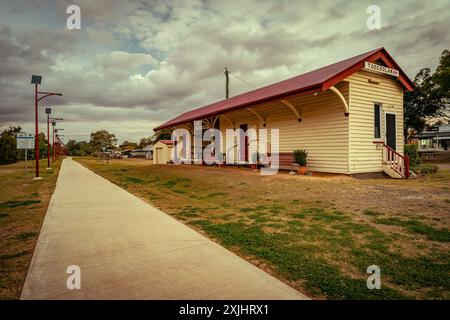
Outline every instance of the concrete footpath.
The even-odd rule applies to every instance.
[[[21,299],[307,299],[304,295],[157,209],[68,158],[63,161],[57,184],[48,209],[22,294]],[[81,289],[68,290],[66,282],[70,274],[66,273],[69,265],[79,266],[81,273]]]

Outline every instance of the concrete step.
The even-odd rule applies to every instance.
[[[383,170],[386,174],[392,178],[397,179],[402,179],[405,177],[399,173],[391,168],[391,167],[385,164],[383,164]]]

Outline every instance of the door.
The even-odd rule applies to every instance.
[[[240,146],[240,155],[244,154],[244,161],[247,162],[248,162],[248,137],[249,136],[245,135],[244,143],[245,144]],[[244,133],[244,134],[247,132],[248,126],[247,124],[242,124],[241,123],[240,128]],[[241,155],[239,161],[242,160],[242,156]]]
[[[162,156],[162,148],[156,148],[156,163],[158,164],[162,164],[163,161]]]
[[[395,150],[396,150],[396,115],[392,113],[386,113],[386,145]]]

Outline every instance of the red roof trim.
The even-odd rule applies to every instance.
[[[362,61],[355,64],[351,67],[341,72],[335,76],[331,78],[322,85],[322,91],[326,90],[330,87],[338,83],[352,74],[358,71],[363,68],[366,61],[370,62],[374,62],[381,58],[383,62],[387,65],[387,67],[399,70],[399,75],[398,79],[403,86],[409,91],[413,90],[415,86],[413,82],[409,78],[400,67],[392,58],[384,48],[380,48],[380,51],[376,52]]]
[[[409,91],[414,90],[414,84],[401,69],[384,48],[380,48],[375,50],[317,69],[295,77],[244,93],[226,100],[221,101],[196,109],[187,112],[155,128],[155,131],[192,121],[242,108],[247,106],[260,104],[281,98],[286,98],[293,95],[306,94],[326,90],[364,67],[364,61],[373,62],[381,58],[388,67],[398,69],[400,74],[398,79],[403,86]]]
[[[160,140],[157,142],[165,143],[163,144],[169,145],[173,145],[173,141],[171,140]]]

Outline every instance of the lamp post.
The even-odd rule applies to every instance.
[[[49,123],[50,119],[51,109],[49,106],[45,111],[47,115],[47,161],[47,170],[50,170],[50,147],[49,130]]]
[[[39,143],[38,120],[38,102],[43,99],[49,96],[55,95],[59,96],[63,96],[62,95],[61,93],[47,92],[42,92],[38,91],[38,85],[41,84],[42,76],[37,75],[33,75],[31,81],[31,83],[35,85],[35,149],[36,171],[36,175],[35,179],[39,179]],[[39,95],[43,95],[40,98]]]
[[[53,143],[54,147],[53,149],[54,153],[53,162],[54,162],[58,159],[57,155],[59,151],[60,150],[56,150],[57,148],[55,146],[55,136],[58,143],[59,143],[59,138],[60,134],[58,134],[59,131],[63,131],[65,129],[61,128],[55,128],[54,126],[54,132]],[[54,122],[55,124],[56,126],[56,122]]]
[[[61,148],[62,144],[62,139],[61,141],[60,137],[65,135],[60,134],[56,134],[57,144],[57,152],[55,152],[56,159],[58,160],[60,155],[61,155],[62,147]],[[62,129],[56,129],[59,130],[64,130]]]
[[[54,163],[54,142],[55,130],[56,122],[54,121],[52,121],[52,163]]]
[[[51,169],[50,166],[50,139],[49,130],[50,122],[52,122],[52,127],[53,125],[54,121],[56,126],[56,121],[61,121],[64,119],[62,118],[53,118],[48,116],[51,114],[51,108],[46,108],[47,120],[47,131],[48,149],[48,156],[47,154],[48,161],[47,168],[48,170]],[[53,144],[52,145],[53,147]]]

